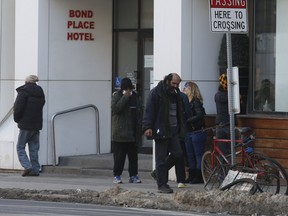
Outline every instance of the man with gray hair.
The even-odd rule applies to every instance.
[[[14,121],[18,124],[19,132],[17,146],[17,153],[19,161],[24,169],[22,176],[39,176],[40,165],[38,157],[39,145],[39,132],[42,128],[43,118],[43,107],[45,103],[45,96],[43,90],[40,86],[35,83],[39,81],[37,75],[28,75],[25,80],[25,84],[21,86],[16,89],[17,93],[16,99],[14,103]],[[29,158],[26,153],[25,148],[28,142]]]

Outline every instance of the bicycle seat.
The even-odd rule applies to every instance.
[[[251,131],[253,130],[249,127],[236,127],[235,129],[241,134],[243,134]]]

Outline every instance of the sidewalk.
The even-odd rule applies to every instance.
[[[113,177],[101,176],[82,176],[58,174],[57,175],[53,174],[40,173],[40,176],[36,177],[22,177],[20,173],[5,173],[1,172],[0,175],[0,188],[4,189],[11,188],[15,188],[33,190],[55,190],[78,189],[87,190],[98,191],[98,192],[106,190],[116,186],[113,182]],[[123,184],[118,184],[121,188],[134,191],[145,192],[157,192],[157,187],[156,182],[152,179],[145,179],[141,178],[142,183],[138,184],[128,182],[128,178],[122,178]],[[192,190],[204,191],[203,184],[197,184],[195,185],[187,184],[187,188],[181,189],[177,188],[177,183],[173,181],[170,181],[169,184],[174,191],[181,190]]]
[[[175,194],[161,194],[157,192],[156,182],[152,179],[142,179],[143,183],[138,184],[128,183],[128,178],[122,178],[124,184],[117,184],[120,188],[128,190],[123,192],[112,182],[113,178],[109,176],[93,176],[54,174],[48,174],[44,173],[37,177],[22,177],[20,173],[4,173],[0,171],[0,190],[2,199],[14,199],[37,200],[61,202],[86,203],[105,205],[114,205],[128,207],[172,210],[198,212],[204,212],[225,213],[241,215],[250,215],[254,214],[265,215],[287,215],[288,209],[288,196],[278,195],[272,195],[268,193],[257,193],[251,196],[234,190],[230,190],[224,193],[219,191],[206,193],[202,184],[193,185],[189,184],[187,188],[177,188],[176,182],[170,181],[169,183],[174,192],[178,191],[177,195]],[[104,192],[100,194],[97,192]]]

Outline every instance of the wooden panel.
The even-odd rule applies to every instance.
[[[288,130],[276,129],[257,129],[259,128],[253,130],[256,132],[256,137],[259,138],[277,139],[288,139]]]
[[[255,118],[247,118],[240,116],[242,117],[237,117],[238,123],[241,125],[250,126],[248,127],[257,128],[271,128],[284,129],[288,129],[288,119],[279,119]]]
[[[261,139],[256,137],[255,143],[255,147],[271,148],[278,149],[287,149],[288,144],[288,140],[276,139]]]
[[[282,119],[278,117],[270,117],[266,115],[242,115],[237,117],[238,127],[251,127],[256,133],[256,139],[254,145],[255,151],[260,152],[276,160],[288,171],[288,119]],[[215,126],[215,115],[210,115],[205,118],[206,123],[206,127]],[[211,145],[212,135],[206,145]]]
[[[275,159],[287,159],[288,149],[280,149],[264,148],[256,148],[255,146],[255,151],[258,152],[263,153],[263,154]]]

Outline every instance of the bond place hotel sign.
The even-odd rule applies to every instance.
[[[67,30],[68,28],[67,35],[67,40],[70,41],[94,41],[94,37],[93,33],[95,26],[94,18],[93,20],[94,15],[92,10],[69,10],[69,18],[67,22]]]
[[[244,33],[248,32],[247,11],[247,0],[209,0],[210,10],[210,21],[211,31],[214,32],[221,32],[240,33]]]

